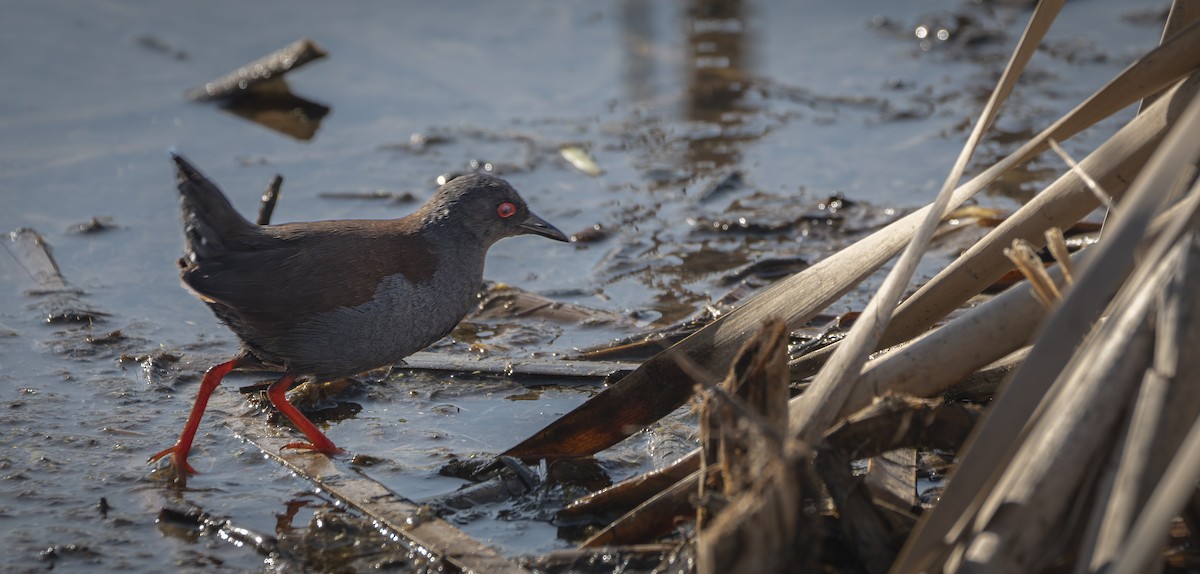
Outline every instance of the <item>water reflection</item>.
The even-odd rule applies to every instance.
[[[626,0],[621,7],[621,24],[626,55],[623,77],[631,104],[641,105],[652,101],[656,93],[654,81],[655,76],[654,55],[655,51],[654,40],[654,7],[652,3],[635,0]]]
[[[748,117],[757,112],[757,107],[747,102],[745,97],[755,75],[752,42],[756,41],[747,29],[748,3],[741,0],[695,0],[683,6],[677,16],[684,36],[684,56],[678,60],[682,79],[680,113],[691,133],[680,138],[681,148],[667,152],[673,157],[663,158],[674,167],[666,169],[657,164],[645,171],[654,188],[670,188],[738,165],[742,158],[740,145],[761,138],[761,131],[741,129]],[[629,100],[636,105],[654,105],[657,96],[656,89],[662,75],[655,65],[655,55],[664,45],[657,36],[666,32],[655,25],[656,7],[652,4],[634,1],[623,2],[621,21],[625,54],[623,78]],[[647,137],[658,139],[652,128]]]
[[[752,15],[749,0],[688,0],[664,15],[659,5],[628,1],[622,4],[621,23],[625,54],[623,78],[628,99],[643,109],[630,130],[634,146],[647,148],[637,167],[650,191],[670,201],[633,217],[649,217],[677,223],[713,210],[720,210],[739,193],[752,188],[743,181],[743,146],[762,137],[767,130],[746,128],[760,116],[758,106],[746,95],[755,88],[756,76],[753,46],[758,42],[747,23]],[[601,263],[609,268],[605,284],[612,285],[631,275],[651,289],[658,318],[654,325],[670,325],[692,315],[714,295],[701,283],[713,275],[748,263],[755,247],[740,239],[708,239],[698,244],[680,237],[676,232],[688,233],[689,227],[668,226],[667,230],[637,239],[621,238],[629,243],[616,249]],[[655,67],[662,60],[679,69],[673,79],[664,79],[668,72]],[[680,54],[677,58],[655,59],[655,54]],[[672,109],[661,110],[668,102],[678,104]],[[681,189],[692,202],[676,195]]]
[[[221,109],[290,137],[303,141],[310,141],[315,135],[323,118],[331,111],[330,107],[295,95],[285,88],[282,92],[264,95],[255,94],[246,96],[222,105]]]
[[[687,85],[686,120],[719,126],[713,135],[690,138],[685,159],[699,171],[718,170],[724,167],[737,165],[741,159],[738,144],[758,138],[758,134],[746,136],[736,129],[755,108],[746,103],[743,97],[750,83],[753,63],[749,46],[750,39],[746,32],[746,3],[741,0],[693,0],[688,8],[685,34],[689,51]]]

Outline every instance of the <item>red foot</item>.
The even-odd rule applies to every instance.
[[[152,456],[148,459],[148,463],[153,463],[168,454],[172,454],[172,464],[178,471],[185,475],[192,475],[199,474],[186,462],[187,454],[187,449],[183,449],[181,454],[180,443],[175,443],[177,444],[164,450]]]
[[[213,367],[206,372],[192,409],[185,423],[184,429],[175,445],[160,452],[149,458],[148,463],[153,463],[169,453],[172,457],[172,465],[184,476],[197,473],[188,463],[187,458],[207,403],[211,395],[226,375],[239,365],[244,358],[240,356],[231,360]]]
[[[287,391],[295,380],[293,375],[288,373],[268,387],[267,394],[274,406],[291,421],[308,439],[308,443],[297,442],[284,445],[281,450],[289,448],[315,450],[328,455],[339,454],[343,452],[297,409],[287,401],[286,396]]]

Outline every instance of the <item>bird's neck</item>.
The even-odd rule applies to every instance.
[[[436,245],[449,246],[458,251],[479,251],[485,254],[495,240],[486,236],[483,230],[471,225],[466,225],[452,218],[425,215],[421,221],[422,234],[432,240]]]

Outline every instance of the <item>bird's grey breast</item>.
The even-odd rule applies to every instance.
[[[298,325],[289,339],[297,351],[289,366],[293,371],[328,376],[346,376],[393,364],[407,356],[426,347],[449,333],[468,311],[482,282],[482,261],[460,261],[458,265],[437,265],[436,270],[420,281],[413,282],[403,272],[383,277],[369,300],[352,306],[344,306],[319,313]]]

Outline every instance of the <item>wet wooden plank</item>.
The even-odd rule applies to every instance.
[[[12,276],[16,282],[24,283],[30,291],[41,293],[65,291],[67,286],[43,238],[37,231],[27,228],[20,228],[5,235],[3,242],[14,268],[11,273],[6,271],[2,276]]]
[[[516,561],[505,557],[497,550],[480,542],[433,514],[432,510],[407,499],[361,473],[346,470],[345,465],[318,453],[291,450],[280,452],[283,445],[296,440],[295,436],[276,436],[276,431],[267,425],[264,418],[231,415],[224,417],[223,423],[235,433],[260,449],[266,456],[290,469],[322,491],[356,509],[398,534],[420,551],[463,572],[529,574]],[[212,397],[213,412],[236,413],[245,410],[244,403],[235,395],[227,393]]]
[[[493,374],[505,376],[525,376],[529,377],[602,379],[621,375],[635,370],[641,363],[620,361],[577,361],[558,359],[540,359],[516,360],[505,358],[465,358],[449,356],[443,353],[419,352],[405,358],[396,368],[402,370],[452,371],[459,372]]]
[[[89,307],[81,299],[83,291],[68,286],[52,255],[50,246],[37,231],[27,228],[21,228],[4,235],[0,240],[6,255],[0,255],[0,284],[8,285],[28,296],[38,298],[37,313],[41,313],[46,323],[73,323],[90,325],[103,320],[108,314]]]

